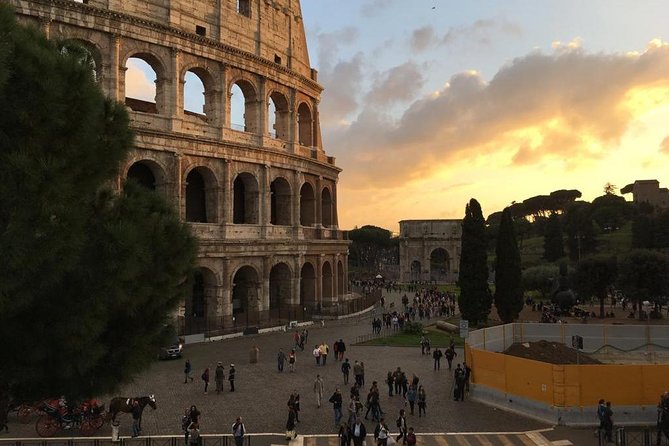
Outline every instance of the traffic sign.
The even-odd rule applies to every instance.
[[[469,325],[469,324],[468,320],[460,320],[459,324],[460,332],[460,337],[464,339],[468,337]]]

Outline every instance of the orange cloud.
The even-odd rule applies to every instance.
[[[652,108],[669,100],[669,86],[669,46],[661,42],[653,42],[642,53],[612,54],[589,54],[574,44],[562,45],[552,54],[533,52],[506,64],[488,83],[476,72],[459,73],[452,77],[443,89],[410,104],[397,120],[368,104],[350,124],[324,128],[325,146],[337,154],[347,187],[353,189],[369,189],[401,186],[430,175],[455,162],[475,163],[490,157],[508,166],[517,165],[531,166],[555,160],[568,169],[589,160],[599,159],[618,144],[635,119]],[[383,175],[369,175],[380,171]]]

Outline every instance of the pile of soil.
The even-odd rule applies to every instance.
[[[502,353],[509,355],[554,364],[577,364],[577,350],[560,343],[542,340],[537,342],[515,343]],[[579,353],[579,364],[601,364],[601,362],[583,353]]]

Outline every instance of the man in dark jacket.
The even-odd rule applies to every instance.
[[[342,396],[338,387],[329,399],[329,402],[333,404],[334,415],[335,421],[335,426],[339,426],[342,416]]]
[[[228,378],[230,385],[230,391],[233,392],[235,391],[234,383],[235,379],[235,376],[236,372],[234,364],[230,364],[230,369],[228,374]]]
[[[366,434],[366,429],[364,425],[358,417],[355,422],[351,427],[351,433],[354,445],[355,446],[361,446],[365,438]]]
[[[434,365],[434,370],[440,370],[440,360],[443,355],[442,351],[437,346],[433,353]]]

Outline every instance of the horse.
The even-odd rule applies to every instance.
[[[140,408],[140,417],[139,424],[141,429],[141,414],[146,406],[149,405],[152,409],[156,410],[157,408],[156,400],[154,395],[147,396],[137,397],[132,398],[126,397],[116,397],[112,399],[109,405],[109,413],[108,417],[111,417],[112,424],[115,421],[116,417],[119,412],[126,413],[131,413],[133,401],[137,401]]]

